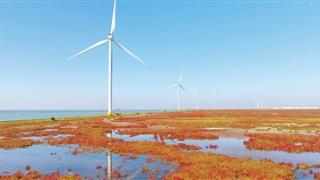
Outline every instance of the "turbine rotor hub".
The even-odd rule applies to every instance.
[[[108,34],[108,39],[111,40],[113,39],[113,35],[112,34]]]

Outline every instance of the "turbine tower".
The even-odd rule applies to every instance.
[[[199,90],[195,89],[195,96],[196,106],[196,110],[199,110],[199,100],[198,91]]]
[[[257,103],[257,107],[259,110],[263,109],[263,101],[262,100],[258,100]]]
[[[134,59],[151,69],[143,60],[123,45],[117,41],[114,37],[114,33],[116,29],[116,7],[117,3],[116,0],[114,0],[112,17],[111,28],[110,32],[105,39],[102,40],[83,50],[68,58],[66,59],[69,60],[75,58],[75,57],[88,51],[104,44],[108,43],[109,46],[108,51],[109,51],[108,58],[108,112],[107,116],[112,116],[112,95],[112,82],[113,78],[112,78],[113,58],[113,43],[119,48]]]
[[[178,106],[177,110],[180,111],[181,109],[181,101],[180,103],[181,98],[180,97],[181,93],[181,89],[186,93],[188,94],[187,90],[181,85],[182,77],[182,70],[181,68],[180,75],[178,80],[179,81],[170,87],[174,88],[172,87],[178,87]]]
[[[238,105],[238,102],[235,98],[233,101],[233,109],[237,109]]]
[[[216,93],[214,93],[213,100],[213,110],[216,110],[216,105],[217,97]]]

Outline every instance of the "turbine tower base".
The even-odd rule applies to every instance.
[[[112,112],[108,112],[107,115],[107,117],[113,117],[113,113]]]

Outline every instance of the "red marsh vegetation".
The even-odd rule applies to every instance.
[[[81,148],[101,149],[114,152],[121,155],[131,157],[135,155],[147,155],[152,156],[150,160],[158,160],[178,165],[176,171],[169,174],[165,179],[294,179],[295,175],[293,166],[285,163],[277,163],[267,160],[254,160],[247,158],[237,158],[211,153],[198,152],[199,147],[182,143],[174,145],[166,144],[162,141],[153,142],[128,141],[105,136],[112,131],[133,136],[147,134],[155,135],[161,139],[176,139],[180,140],[191,139],[215,139],[219,138],[215,132],[222,128],[229,128],[250,131],[262,127],[273,128],[279,131],[270,133],[246,133],[249,138],[245,145],[250,149],[277,150],[292,152],[319,152],[319,141],[320,111],[311,110],[291,111],[256,111],[252,110],[236,111],[224,111],[208,111],[152,113],[115,116],[113,122],[102,116],[92,117],[67,118],[54,121],[47,120],[6,122],[0,123],[0,148],[24,148],[38,143],[53,145],[77,145]],[[60,175],[52,174],[46,175],[39,172],[19,173],[0,177],[0,179],[10,179],[10,177],[21,177],[25,179],[29,177],[60,177]],[[312,136],[294,133],[290,134],[278,133],[284,130],[293,131],[307,131],[315,134]],[[41,141],[21,139],[34,136],[44,137]],[[213,149],[220,148],[214,144],[208,147]],[[69,135],[62,138],[56,138],[57,135]],[[315,179],[319,178],[319,173],[314,173]],[[148,171],[147,167],[143,170]],[[79,178],[75,176],[71,178]]]

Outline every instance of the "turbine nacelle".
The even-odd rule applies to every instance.
[[[113,39],[113,35],[112,34],[108,34],[108,38],[111,42]]]

